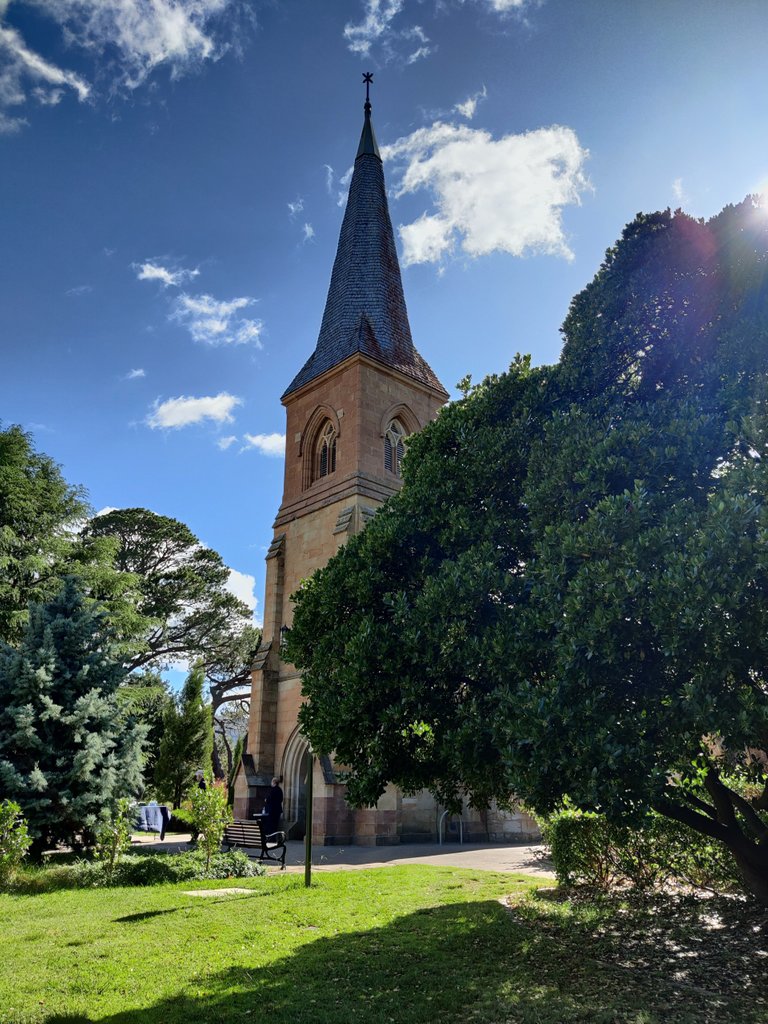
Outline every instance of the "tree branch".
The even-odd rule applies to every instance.
[[[680,791],[685,800],[701,811],[717,821],[717,813],[714,808],[707,804],[691,793],[681,789]]]
[[[739,794],[729,789],[730,796],[732,801],[741,812],[744,818],[746,825],[758,841],[762,843],[768,840],[768,827],[756,812],[753,806]]]
[[[768,779],[767,779],[762,792],[752,802],[753,807],[758,810],[768,810]]]
[[[717,811],[717,819],[728,828],[738,829],[733,803],[730,798],[730,791],[723,785],[715,768],[709,767],[704,780],[704,785],[711,797]]]
[[[728,845],[729,831],[726,826],[708,816],[700,813],[692,808],[661,798],[653,804],[655,810],[664,816],[688,826],[695,831]]]

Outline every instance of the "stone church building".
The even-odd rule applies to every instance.
[[[387,200],[382,163],[372,124],[370,103],[366,98],[363,126],[316,348],[282,395],[287,417],[284,491],[268,553],[262,643],[253,666],[250,717],[246,751],[236,779],[234,817],[247,818],[261,810],[272,775],[282,776],[285,796],[283,826],[294,839],[304,835],[308,746],[296,723],[302,695],[299,672],[281,657],[281,632],[292,620],[291,596],[302,580],[324,564],[351,535],[363,529],[378,507],[399,489],[404,439],[427,424],[449,398],[446,390],[413,345]],[[313,840],[320,844],[386,844],[437,839],[442,810],[428,793],[407,797],[391,786],[373,809],[353,810],[346,803],[330,757],[314,759]],[[523,838],[536,832],[534,823],[525,816],[467,812],[461,824],[465,837],[478,840]],[[457,821],[442,823],[456,835]]]

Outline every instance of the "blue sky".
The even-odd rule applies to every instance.
[[[94,508],[143,506],[180,519],[225,557],[239,594],[263,601],[263,560],[282,490],[283,391],[315,345],[343,210],[339,203],[362,127],[362,70],[374,71],[373,118],[383,153],[414,341],[451,393],[460,377],[503,371],[517,351],[531,352],[536,363],[556,360],[569,299],[593,277],[604,252],[636,212],[679,207],[704,218],[768,183],[768,7],[746,0],[268,0],[0,0],[0,419],[32,430],[38,447],[60,462],[69,481],[86,485]]]

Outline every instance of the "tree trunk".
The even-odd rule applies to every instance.
[[[708,805],[697,798],[692,806],[668,799],[658,802],[654,809],[665,816],[690,827],[693,831],[724,844],[732,855],[745,890],[763,905],[768,907],[768,846],[764,839],[758,840],[745,831],[736,813],[740,798],[720,782],[715,771],[711,770],[705,786],[713,799],[713,806]],[[747,807],[746,812],[749,818],[752,812]]]
[[[215,740],[216,738],[214,733],[214,740],[212,752],[212,761],[213,771],[215,779],[220,781],[224,779],[225,775],[223,767],[222,767],[220,755]]]
[[[754,846],[745,856],[742,852],[730,847],[737,867],[745,888],[749,892],[763,905],[768,907],[768,848]]]

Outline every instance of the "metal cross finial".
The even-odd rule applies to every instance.
[[[366,86],[366,103],[370,103],[369,95],[369,91],[370,85],[373,80],[373,73],[363,73],[363,81]]]

